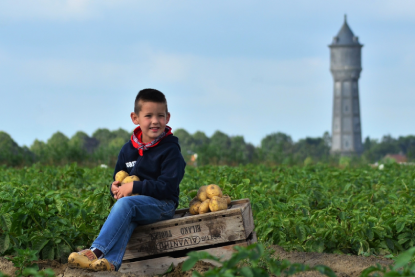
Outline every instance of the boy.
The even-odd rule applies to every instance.
[[[131,113],[131,118],[134,124],[139,126],[134,131],[130,140],[122,148],[119,154],[113,178],[118,171],[123,170],[132,175],[138,176],[140,180],[121,185],[117,180],[111,184],[110,193],[117,201],[114,205],[98,236],[90,248],[77,252],[72,253],[67,260],[70,265],[81,268],[88,268],[97,271],[111,271],[118,270],[121,265],[127,244],[134,229],[138,226],[172,218],[178,205],[179,197],[179,185],[184,175],[185,162],[181,154],[177,137],[173,136],[170,127],[166,125],[169,121],[170,117],[167,107],[167,102],[163,93],[154,89],[144,89],[139,92],[136,98],[134,112]]]

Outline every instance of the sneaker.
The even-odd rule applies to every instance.
[[[75,267],[85,269],[89,269],[92,262],[94,262],[98,260],[95,254],[92,250],[88,249],[85,249],[79,252],[74,252],[69,255],[68,259],[68,263],[71,267]]]
[[[104,258],[103,258],[95,261],[90,264],[90,269],[94,270],[95,271],[115,271],[115,266],[106,259]]]

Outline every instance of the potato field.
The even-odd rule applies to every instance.
[[[201,185],[217,184],[233,199],[250,198],[255,222],[255,230],[260,242],[279,246],[287,250],[323,253],[337,253],[366,256],[393,257],[415,245],[415,167],[393,164],[381,170],[370,166],[357,168],[339,168],[322,165],[295,167],[252,165],[233,167],[208,166],[197,168],[188,166],[181,185],[180,208],[188,207],[189,202],[196,194]],[[23,168],[0,167],[0,256],[15,255],[18,248],[34,250],[39,259],[57,260],[66,263],[69,252],[88,247],[97,235],[114,202],[109,193],[109,186],[112,181],[113,170],[109,168],[84,168],[74,164],[63,167],[56,167],[36,165]]]

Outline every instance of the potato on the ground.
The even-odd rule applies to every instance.
[[[206,190],[207,186],[201,186],[198,191],[197,194],[197,198],[202,202],[206,200],[207,198]]]
[[[231,202],[231,199],[229,195],[225,195],[221,198],[225,198],[227,202],[228,206]]]
[[[202,202],[201,202],[198,200],[196,200],[196,202],[195,200],[189,208],[189,212],[194,215],[199,214],[199,208]]]
[[[199,207],[199,214],[203,214],[209,212],[210,212],[209,206],[210,200],[211,199],[205,199],[207,200],[203,201]]]
[[[228,206],[227,204],[227,200],[224,198],[218,196],[214,196],[210,199],[209,206],[210,210],[213,212],[222,210],[226,210]]]
[[[117,181],[122,182],[125,178],[129,176],[129,175],[126,171],[120,170],[122,171],[117,172],[115,176],[115,181]]]
[[[211,184],[207,186],[206,191],[207,197],[210,199],[215,196],[222,197],[222,192],[219,186],[218,186],[214,184]]]
[[[126,179],[125,177],[121,183],[122,184],[123,184],[135,181],[140,181],[139,177],[138,177],[134,175],[130,176],[127,176]]]

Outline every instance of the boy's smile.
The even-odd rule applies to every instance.
[[[169,121],[170,117],[170,113],[166,112],[166,104],[162,103],[153,102],[147,101],[140,101],[140,105],[141,109],[138,115],[135,113],[131,113],[131,118],[134,124],[140,125],[142,132],[142,142],[146,143],[150,142],[159,136],[165,129],[166,125]]]

